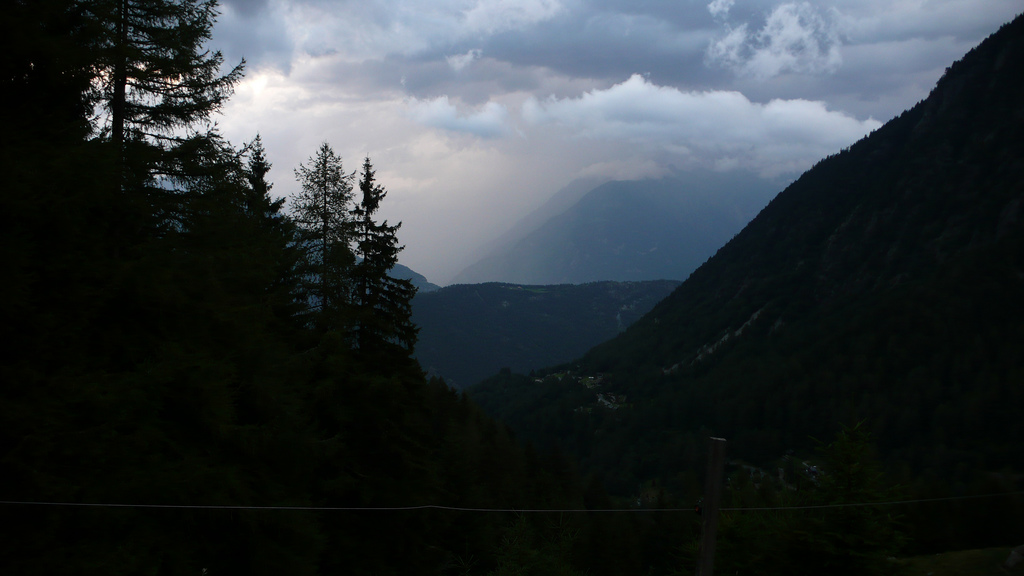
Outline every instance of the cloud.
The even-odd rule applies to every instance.
[[[525,29],[551,19],[562,13],[565,9],[559,0],[367,0],[339,2],[335,0],[267,0],[281,7],[290,38],[300,50],[313,54],[337,51],[351,61],[383,58],[389,55],[413,55],[436,50],[469,41],[478,43],[492,35]]]
[[[260,15],[268,6],[268,0],[225,0],[223,3],[227,10],[231,10],[250,18]]]
[[[734,0],[713,0],[707,7],[712,16],[716,18],[723,18],[727,16],[729,11],[734,4]]]
[[[446,56],[446,60],[449,65],[455,72],[459,72],[465,68],[475,60],[481,57],[482,53],[481,49],[471,49],[466,53],[453,56]]]
[[[707,62],[732,69],[738,73],[759,78],[769,78],[788,72],[803,74],[821,74],[834,72],[843,64],[839,49],[841,44],[834,12],[822,12],[805,2],[783,4],[776,7],[767,17],[763,27],[758,32],[751,32],[746,23],[734,28],[727,26],[726,35],[711,43],[706,52]],[[709,10],[721,1],[717,0],[709,6]]]
[[[638,2],[634,0],[224,0],[211,48],[222,50],[228,65],[247,58],[247,75],[217,121],[226,137],[240,143],[261,132],[274,168],[275,194],[286,195],[297,189],[290,172],[326,139],[349,164],[369,153],[390,193],[383,217],[402,222],[403,262],[438,282],[467,265],[477,244],[496,235],[574,177],[589,175],[616,178],[646,177],[697,166],[794,175],[878,126],[871,118],[889,118],[924,97],[946,66],[1021,10],[1020,0],[821,0],[701,0],[693,2]],[[708,56],[716,43],[723,53],[717,61]]]
[[[451,104],[447,96],[441,96],[430,100],[411,100],[408,111],[408,117],[420,125],[441,129],[452,132],[471,134],[483,138],[494,138],[507,133],[506,119],[508,114],[505,107],[495,102],[488,102],[479,111],[466,115],[460,115],[455,105]]]
[[[284,11],[266,0],[255,1],[241,0],[234,0],[226,3],[214,29],[215,33],[211,48],[222,51],[226,63],[233,65],[244,58],[248,63],[247,72],[268,65],[283,70],[290,69],[293,47],[285,22]]]
[[[559,0],[479,0],[471,9],[465,12],[465,23],[468,29],[474,32],[484,32],[490,34],[497,32],[514,29],[550,19],[563,11],[564,7]]]
[[[839,19],[843,34],[856,42],[893,41],[905,41],[911,39],[934,39],[950,36],[960,39],[971,39],[974,43],[995,31],[999,24],[1006,22],[1022,12],[1021,0],[948,0],[923,2],[919,0],[840,0],[836,7],[841,15]]]
[[[765,176],[804,170],[815,161],[852,143],[881,125],[873,119],[861,121],[840,112],[828,110],[824,103],[799,99],[786,100],[776,99],[764,104],[752,102],[741,93],[732,91],[685,92],[675,88],[653,85],[638,74],[605,90],[594,90],[575,98],[537,100],[533,98],[526,100],[522,108],[523,119],[533,125],[553,124],[565,127],[586,138],[627,140],[641,147],[651,147],[676,155],[681,161],[696,161],[721,168],[740,167],[758,170]]]

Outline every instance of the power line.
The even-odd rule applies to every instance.
[[[694,508],[642,508],[610,509],[536,509],[463,507],[439,505],[426,505],[383,507],[333,507],[311,506],[259,506],[237,505],[194,505],[106,503],[54,502],[48,501],[0,501],[0,505],[25,506],[108,508],[151,509],[235,510],[272,511],[377,512],[395,512],[425,510],[437,510],[484,513],[641,513],[664,512],[692,512]],[[1006,496],[1024,495],[1024,491],[976,495],[880,502],[869,502],[800,506],[762,507],[727,507],[718,509],[722,511],[774,511],[898,505],[920,503],[987,498]]]
[[[593,510],[583,509],[530,509],[508,508],[479,508],[438,505],[426,505],[383,507],[330,507],[308,506],[258,506],[236,505],[183,505],[159,504],[90,503],[29,501],[0,501],[0,505],[13,505],[71,507],[129,508],[168,509],[245,510],[288,511],[347,511],[392,512],[426,510],[431,509],[453,511],[503,513],[572,513],[595,512],[612,512],[691,511],[692,509],[598,509]]]

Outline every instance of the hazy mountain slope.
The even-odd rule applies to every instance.
[[[583,177],[572,181],[560,189],[542,205],[520,219],[507,230],[498,237],[481,245],[476,258],[488,258],[511,251],[517,243],[539,228],[552,218],[564,212],[573,206],[591,190],[608,181],[608,178],[590,177]],[[454,284],[494,281],[494,279],[475,278],[468,274],[464,277],[461,274],[454,279]]]
[[[507,249],[496,253],[469,267],[457,276],[457,282],[503,281],[530,284],[580,283],[603,280],[634,281],[666,278],[682,280],[737,232],[763,207],[780,185],[750,175],[734,173],[727,174],[704,171],[657,180],[608,182],[590,191],[575,205],[554,217]]]
[[[791,322],[804,317],[814,317],[888,292],[912,281],[927,282],[957,255],[995,249],[1020,231],[1024,185],[1024,43],[1018,30],[1023,27],[1020,18],[951,67],[928,98],[845,151],[820,162],[778,196],[735,239],[726,245],[631,335],[594,352],[589,358],[604,367],[614,366],[631,339],[644,340],[657,333],[657,346],[627,361],[656,363],[697,354],[697,349],[745,323],[758,309],[760,323]]]
[[[746,228],[648,314],[620,336],[593,349],[574,365],[578,376],[605,373],[601,393],[627,398],[617,410],[603,409],[592,390],[558,381],[541,384],[513,377],[494,378],[473,391],[474,398],[525,436],[541,443],[557,441],[582,459],[585,469],[603,476],[611,489],[628,494],[643,482],[658,481],[675,488],[687,482],[683,472],[699,467],[707,434],[729,437],[732,456],[767,462],[790,448],[811,449],[810,437],[829,438],[840,424],[865,420],[889,465],[920,493],[943,494],[1024,489],[1024,385],[1024,98],[1024,19],[1018,17],[950,68],[927,99],[846,150],[822,161],[777,196]],[[985,529],[1024,537],[1019,521],[1003,518],[1019,501],[970,513],[992,516]],[[947,532],[920,536],[962,546],[947,522],[934,522]],[[967,510],[948,508],[938,518]]]
[[[420,293],[428,292],[436,290],[441,287],[428,281],[426,277],[419,273],[401,264],[396,264],[389,274],[394,278],[398,279],[409,280],[417,288]]]
[[[457,387],[473,384],[506,368],[522,372],[566,361],[578,356],[594,345],[614,336],[638,319],[679,284],[674,281],[651,281],[628,283],[604,282],[581,285],[527,286],[504,284],[454,285],[429,293],[419,293],[413,301],[413,321],[421,328],[415,355],[425,369]]]

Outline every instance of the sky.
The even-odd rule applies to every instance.
[[[750,171],[785,184],[827,155],[840,151],[926,96],[947,66],[1024,9],[1022,0],[824,0],[813,2],[750,0],[222,0],[210,47],[223,53],[226,67],[246,59],[246,74],[217,120],[221,132],[237,146],[260,134],[273,167],[269,176],[276,196],[291,196],[299,188],[293,173],[325,141],[342,157],[346,170],[356,170],[368,154],[388,194],[380,212],[391,224],[400,221],[401,262],[441,285],[482,255],[482,248],[573,180],[584,176],[617,179],[653,178],[698,169]]]

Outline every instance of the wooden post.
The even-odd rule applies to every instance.
[[[725,459],[725,452],[726,440],[721,438],[710,438],[709,457],[705,487],[705,494],[702,512],[703,521],[701,546],[696,576],[713,576],[713,570],[718,520],[718,513]]]

